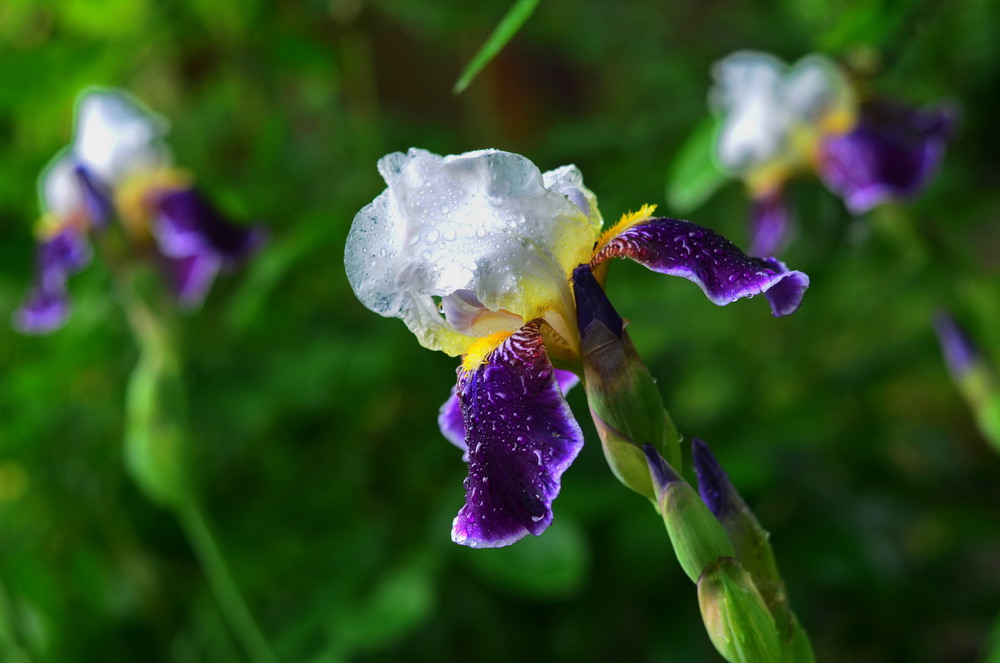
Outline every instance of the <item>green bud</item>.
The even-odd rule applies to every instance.
[[[584,384],[593,418],[601,439],[605,456],[614,474],[629,488],[653,500],[658,497],[650,480],[642,446],[651,445],[668,458],[676,467],[680,467],[679,435],[664,407],[654,380],[638,356],[624,327],[624,322],[618,315],[588,266],[580,266],[572,274],[581,340],[581,352],[584,371]]]
[[[187,471],[184,396],[176,363],[170,357],[146,348],[134,370],[128,386],[126,406],[125,459],[127,470],[143,492],[152,500],[164,506],[177,507],[191,497]]]
[[[709,636],[717,650],[729,663],[774,663],[782,660],[773,620],[750,576],[734,558],[721,558],[712,564],[698,580],[698,597],[704,623]]]
[[[732,557],[735,553],[725,530],[692,487],[679,476],[651,447],[647,445],[646,450],[652,482],[657,486],[659,507],[670,539],[679,562],[686,574],[696,583],[706,569],[721,557]]]

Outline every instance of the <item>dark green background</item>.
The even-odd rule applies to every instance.
[[[1000,461],[978,434],[942,363],[929,323],[936,306],[949,305],[983,342],[1000,351],[1000,133],[996,129],[1000,75],[1000,7],[994,1],[836,0],[621,2],[546,0],[497,60],[458,98],[449,92],[461,70],[509,6],[505,0],[354,0],[266,2],[262,0],[5,0],[0,15],[0,318],[20,303],[31,271],[37,174],[70,139],[74,98],[87,84],[121,86],[173,121],[174,154],[234,219],[266,221],[274,240],[244,271],[217,284],[203,310],[182,322],[182,341],[198,475],[221,540],[251,606],[283,661],[717,661],[697,613],[695,589],[679,569],[656,513],[607,471],[580,392],[569,397],[589,439],[555,503],[556,522],[544,536],[501,551],[470,551],[449,542],[450,520],[461,504],[464,465],[436,428],[436,414],[454,379],[455,359],[421,349],[400,321],[382,319],[357,304],[343,275],[343,244],[354,213],[382,190],[375,160],[413,145],[446,154],[492,146],[525,154],[544,170],[576,162],[609,221],[645,202],[664,204],[665,174],[688,132],[705,116],[710,63],[737,48],[760,48],[792,60],[817,49],[854,63],[884,94],[919,104],[947,98],[959,102],[964,116],[939,177],[920,201],[853,219],[822,186],[806,179],[791,189],[802,230],[784,259],[813,278],[801,310],[788,319],[773,320],[761,298],[717,309],[690,283],[615,264],[608,287],[682,432],[707,439],[771,535],[793,602],[823,661],[976,661],[1000,608]],[[124,475],[121,446],[124,388],[137,354],[101,264],[71,281],[76,310],[68,326],[49,337],[31,339],[0,324],[0,609],[38,661],[241,661],[174,516],[151,505]],[[688,217],[745,245],[747,206],[741,186],[733,183]]]

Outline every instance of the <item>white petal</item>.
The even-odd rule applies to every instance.
[[[55,157],[44,169],[39,180],[39,194],[41,198],[42,208],[48,213],[59,219],[66,219],[82,209],[85,203],[82,190],[77,176],[74,171],[75,161],[71,156],[64,152]]]
[[[160,137],[167,132],[167,124],[164,119],[147,111],[136,101],[122,92],[106,90],[86,92],[78,102],[74,139],[72,150],[77,159],[99,178],[112,186],[131,174],[166,164],[170,159],[166,149],[160,142]]]
[[[787,74],[784,86],[785,104],[797,120],[812,123],[819,122],[825,114],[831,111],[844,94],[849,94],[849,85],[835,64],[827,58],[817,55],[811,55],[803,58],[796,63]]]
[[[503,151],[487,150],[443,157],[413,148],[407,153],[393,153],[379,161],[379,170],[390,187],[356,215],[347,242],[345,261],[349,281],[362,304],[383,315],[402,318],[425,346],[455,354],[463,352],[469,339],[455,330],[440,314],[435,300],[459,291],[470,291],[490,311],[504,309],[527,320],[540,314],[545,307],[571,307],[567,276],[571,269],[588,258],[596,235],[589,218],[564,193],[545,188],[541,172],[527,158]],[[561,185],[575,181],[570,170],[552,178]]]
[[[783,99],[783,80],[787,66],[779,60],[767,54],[746,51],[733,54],[716,64],[713,71],[717,83],[711,94],[711,103],[727,114],[718,145],[718,156],[724,166],[737,171],[771,159],[782,151],[792,119]]]

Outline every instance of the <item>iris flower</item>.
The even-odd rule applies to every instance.
[[[920,110],[882,100],[860,101],[845,74],[828,58],[809,54],[791,66],[765,53],[741,51],[722,59],[714,68],[715,85],[709,98],[723,120],[715,151],[718,161],[727,171],[745,180],[752,200],[751,228],[753,256],[777,254],[787,238],[791,216],[782,195],[786,180],[800,172],[814,171],[830,190],[841,197],[851,213],[861,214],[888,200],[914,198],[927,184],[937,170],[955,120],[955,110],[945,103]]]
[[[160,264],[180,307],[190,308],[200,305],[219,269],[232,267],[262,244],[263,230],[231,225],[195,190],[187,173],[172,167],[170,154],[162,139],[168,129],[166,121],[148,111],[130,96],[114,90],[89,90],[78,100],[73,142],[44,169],[39,185],[42,210],[34,281],[25,302],[14,316],[14,325],[25,333],[47,333],[62,326],[71,312],[66,279],[86,267],[92,258],[91,238],[104,231],[113,219],[119,219],[138,255],[150,257]]]
[[[356,215],[347,242],[345,261],[349,280],[360,302],[378,314],[402,319],[424,347],[462,357],[455,389],[440,411],[439,422],[444,436],[464,451],[468,467],[464,504],[453,523],[452,540],[473,547],[499,547],[545,530],[552,521],[551,505],[560,488],[561,476],[579,453],[584,438],[563,395],[578,380],[573,373],[553,368],[552,359],[579,363],[581,341],[570,278],[575,268],[585,264],[603,279],[607,259],[627,257],[657,272],[679,276],[697,283],[712,302],[721,305],[762,292],[776,317],[796,310],[809,278],[773,259],[749,258],[721,236],[690,222],[653,216],[653,207],[646,206],[603,233],[596,198],[573,165],[543,173],[524,156],[494,149],[443,157],[419,149],[384,156],[377,166],[389,187]]]

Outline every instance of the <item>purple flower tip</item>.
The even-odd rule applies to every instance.
[[[981,360],[980,351],[965,331],[948,311],[941,310],[936,313],[933,323],[944,358],[954,379],[959,380],[976,364]]]
[[[68,318],[70,310],[69,300],[64,287],[49,289],[36,286],[29,294],[27,300],[13,315],[12,324],[18,331],[25,334],[42,335],[50,333],[61,327]]]
[[[590,324],[596,321],[602,324],[618,337],[622,336],[624,325],[622,320],[613,307],[602,288],[594,276],[589,265],[583,264],[574,269],[572,276],[573,285],[576,304],[578,328],[581,334],[585,333]]]
[[[698,482],[699,493],[702,499],[716,517],[720,519],[731,509],[731,497],[734,491],[728,476],[721,467],[705,442],[697,438],[692,439],[692,455],[693,463]]]
[[[646,444],[642,446],[646,455],[649,466],[651,477],[658,494],[665,489],[671,484],[684,481],[659,453],[653,445]]]

